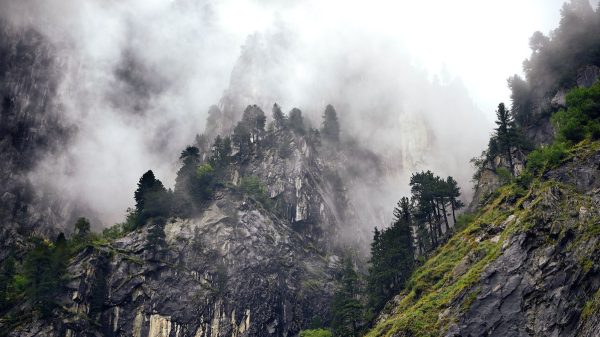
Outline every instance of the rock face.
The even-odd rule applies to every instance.
[[[348,153],[339,144],[317,145],[304,134],[283,128],[260,136],[244,156],[234,156],[223,170],[224,176],[212,197],[193,217],[151,221],[138,230],[114,241],[96,242],[70,261],[67,287],[58,300],[61,307],[53,312],[53,318],[43,323],[34,319],[19,325],[8,336],[76,336],[203,337],[295,336],[312,322],[327,320],[331,298],[337,286],[336,279],[339,270],[341,231],[357,235],[355,229],[359,224],[346,193],[345,181],[337,174],[341,167],[353,168],[343,159],[356,154]],[[266,189],[267,201],[244,194],[241,184],[247,178],[256,178]],[[280,144],[290,142],[286,151],[281,150]]]
[[[84,251],[72,261],[69,274],[73,275],[68,285],[68,292],[60,299],[64,310],[50,332],[30,326],[13,331],[10,336],[36,335],[53,336],[137,336],[144,337],[177,336],[213,337],[220,336],[292,336],[315,319],[326,316],[330,297],[334,290],[334,273],[337,266],[335,257],[330,257],[313,247],[286,222],[274,216],[260,205],[232,191],[221,191],[198,218],[185,220],[173,219],[164,225],[150,225],[113,243]],[[164,227],[165,238],[154,244],[148,237],[148,230],[153,226]]]
[[[463,231],[456,234],[416,271],[407,283],[406,289],[391,301],[368,336],[444,336],[448,337],[487,336],[600,336],[600,239],[600,151],[596,142],[573,151],[573,157],[558,167],[545,173],[541,181],[534,181],[527,189],[514,185],[501,186],[478,210],[476,217]]]
[[[546,190],[540,205],[524,207],[540,207],[539,213],[530,219],[518,219],[513,214],[508,221],[531,221],[530,229],[512,236],[503,244],[501,256],[487,266],[478,285],[473,290],[478,296],[446,336],[537,336],[598,336],[600,325],[597,319],[598,313],[594,313],[591,317],[583,317],[582,312],[585,304],[600,287],[599,253],[600,243],[596,220],[600,215],[600,172],[598,168],[600,161],[600,152],[589,157],[576,159],[570,163],[547,173],[546,177],[575,188],[583,196],[576,198],[557,187]]]
[[[8,246],[15,245],[25,235],[33,233],[40,235],[51,235],[66,216],[67,211],[57,197],[48,197],[43,195],[40,186],[33,188],[29,179],[28,174],[44,156],[48,155],[64,144],[69,136],[69,127],[64,125],[59,117],[60,106],[55,103],[62,61],[54,56],[53,47],[39,34],[33,30],[13,28],[0,19],[0,99],[2,100],[0,108],[0,224],[0,259],[4,258]]]

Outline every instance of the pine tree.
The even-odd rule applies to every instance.
[[[10,295],[12,291],[13,283],[14,278],[16,270],[15,261],[13,254],[10,254],[3,262],[0,271],[0,310],[2,310],[10,305],[11,300]]]
[[[496,112],[497,119],[495,122],[498,127],[496,128],[494,137],[496,141],[498,152],[504,154],[508,159],[510,172],[514,177],[513,149],[518,143],[518,135],[512,114],[505,106],[504,103],[500,103]]]
[[[277,103],[276,102],[273,106],[272,111],[272,116],[275,123],[276,127],[280,129],[284,128],[287,124],[286,117]]]
[[[460,191],[460,187],[459,187],[457,182],[451,176],[447,176],[446,183],[448,187],[448,195],[450,199],[450,202],[452,210],[453,223],[456,224],[456,220],[455,211],[463,207],[463,203],[458,199],[461,195]]]
[[[321,130],[321,134],[323,138],[335,143],[339,142],[340,128],[336,111],[332,105],[327,105],[323,117],[323,121]]]
[[[363,307],[359,299],[360,292],[358,275],[354,269],[350,259],[345,259],[341,279],[341,284],[340,288],[334,295],[332,306],[332,326],[335,336],[343,337],[358,336],[363,323]]]
[[[375,229],[373,241],[371,245],[371,265],[369,269],[369,275],[367,279],[368,287],[369,303],[372,309],[378,311],[393,295],[399,291],[414,268],[414,255],[415,251],[413,243],[412,226],[412,218],[409,198],[404,197],[399,202],[397,206],[394,210],[394,221],[390,227],[382,231]]]
[[[301,110],[297,108],[293,108],[289,113],[289,124],[291,129],[298,134],[304,135],[306,131],[303,118]]]
[[[152,217],[165,217],[169,214],[171,206],[171,197],[160,180],[156,179],[152,171],[150,170],[143,174],[138,183],[138,187],[133,195],[136,202],[136,220],[138,226],[144,224],[146,220]],[[199,157],[199,153],[197,147],[189,147],[184,152],[189,151],[188,155],[197,158]],[[191,160],[187,156],[185,160]]]

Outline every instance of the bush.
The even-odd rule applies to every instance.
[[[511,174],[507,168],[503,167],[498,167],[495,172],[499,176],[501,184],[503,185],[511,183],[513,178],[512,174]]]
[[[331,331],[326,329],[312,329],[310,330],[304,330],[300,331],[299,336],[302,337],[332,337],[333,335]]]
[[[248,177],[242,177],[240,184],[240,188],[241,192],[261,203],[266,207],[271,208],[271,200],[268,195],[267,190],[256,176],[250,176]]]
[[[471,213],[462,213],[457,216],[457,219],[455,224],[454,225],[454,230],[455,232],[459,232],[463,230],[465,228],[476,219],[475,215]]]
[[[558,139],[561,141],[576,143],[584,139],[600,139],[600,81],[589,88],[577,88],[570,91],[566,98],[567,110],[562,109],[552,116],[552,121],[557,131]]]
[[[558,142],[548,146],[542,147],[533,151],[528,155],[526,163],[527,170],[534,174],[542,173],[544,171],[561,163],[561,162],[567,155],[567,148],[565,144],[561,142]]]

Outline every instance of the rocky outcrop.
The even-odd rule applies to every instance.
[[[281,220],[257,203],[238,194],[232,190],[223,190],[197,219],[173,219],[164,225],[154,224],[112,243],[88,249],[75,258],[70,267],[68,291],[60,300],[63,310],[51,331],[30,325],[13,331],[10,336],[36,335],[53,336],[124,336],[157,337],[166,336],[193,337],[293,336],[312,320],[326,316],[330,297],[334,290],[334,273],[337,267],[337,258],[311,246],[309,241],[293,230],[286,221]],[[161,226],[164,230],[164,238],[155,242],[147,235],[152,226]]]
[[[69,136],[70,128],[63,124],[59,116],[60,107],[55,100],[60,79],[60,71],[64,61],[56,57],[53,46],[37,32],[30,29],[12,27],[0,18],[0,216],[0,262],[8,251],[6,247],[18,245],[20,240],[32,233],[44,236],[53,236],[69,213],[57,195],[48,195],[42,186],[33,187],[28,175],[44,157],[63,146]]]
[[[600,216],[600,155],[597,144],[590,144],[577,149],[569,160],[558,167],[545,173],[542,180],[534,182],[527,191],[515,185],[502,186],[478,211],[477,217],[465,230],[457,234],[419,269],[414,273],[405,290],[388,304],[388,309],[368,336],[444,336],[448,337],[487,336],[598,336],[600,309],[600,228],[597,223]]]
[[[451,327],[446,336],[480,336],[483,332],[488,336],[597,336],[599,326],[597,318],[598,312],[584,318],[582,312],[587,301],[591,301],[600,286],[599,254],[600,242],[596,220],[600,215],[600,172],[598,168],[600,161],[600,152],[588,157],[576,158],[571,162],[546,174],[546,178],[565,184],[563,188],[547,188],[537,205],[523,205],[527,208],[538,207],[531,217],[523,219],[512,214],[507,221],[518,221],[530,228],[510,236],[502,245],[502,255],[487,266],[478,285],[471,290],[478,295],[467,311],[459,317],[457,324]],[[573,186],[579,195],[568,192]]]

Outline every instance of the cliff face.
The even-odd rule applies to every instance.
[[[512,185],[501,187],[483,207],[474,221],[454,237],[420,268],[413,275],[405,291],[392,301],[392,309],[381,317],[369,336],[554,336],[597,336],[600,329],[598,320],[599,310],[600,271],[599,267],[600,235],[598,224],[600,216],[600,153],[597,142],[578,147],[561,166],[545,173],[541,180],[534,183],[527,189]]]
[[[66,286],[57,300],[59,304],[49,319],[44,320],[33,317],[19,323],[5,321],[10,336],[131,336],[148,337],[171,336],[221,337],[262,336],[294,336],[312,323],[327,320],[331,298],[335,290],[341,247],[358,244],[339,235],[345,231],[356,237],[360,223],[350,210],[354,207],[347,197],[345,181],[336,173],[342,166],[352,170],[352,165],[343,159],[351,155],[338,144],[317,145],[307,136],[285,129],[270,132],[259,140],[248,154],[233,160],[225,169],[225,178],[208,203],[202,206],[198,215],[190,219],[171,218],[163,222],[150,222],[138,230],[116,240],[95,240],[69,262]],[[265,188],[267,200],[246,195],[241,186],[248,177],[256,177]],[[7,315],[15,317],[29,305],[25,303],[8,311]],[[289,145],[284,152],[279,146],[284,142]]]
[[[0,19],[0,99],[2,100],[0,108],[0,220],[2,224],[0,234],[0,260],[7,251],[6,247],[13,245],[24,235],[35,233],[39,235],[52,235],[62,222],[68,213],[58,196],[45,195],[43,189],[39,186],[33,187],[28,175],[44,157],[51,154],[65,144],[69,136],[69,127],[63,124],[59,116],[60,107],[55,101],[58,90],[62,60],[56,58],[53,47],[39,34],[33,30],[13,28]]]
[[[222,191],[198,218],[186,220],[172,218],[164,227],[165,238],[154,245],[150,244],[148,230],[158,225],[151,225],[114,242],[88,248],[70,262],[68,289],[59,301],[63,309],[58,313],[59,319],[50,324],[39,321],[14,330],[11,336],[160,336],[292,336],[312,320],[326,315],[333,286],[336,257],[327,255],[307,243],[306,239],[291,229],[288,223],[274,216],[260,205],[231,191]]]

